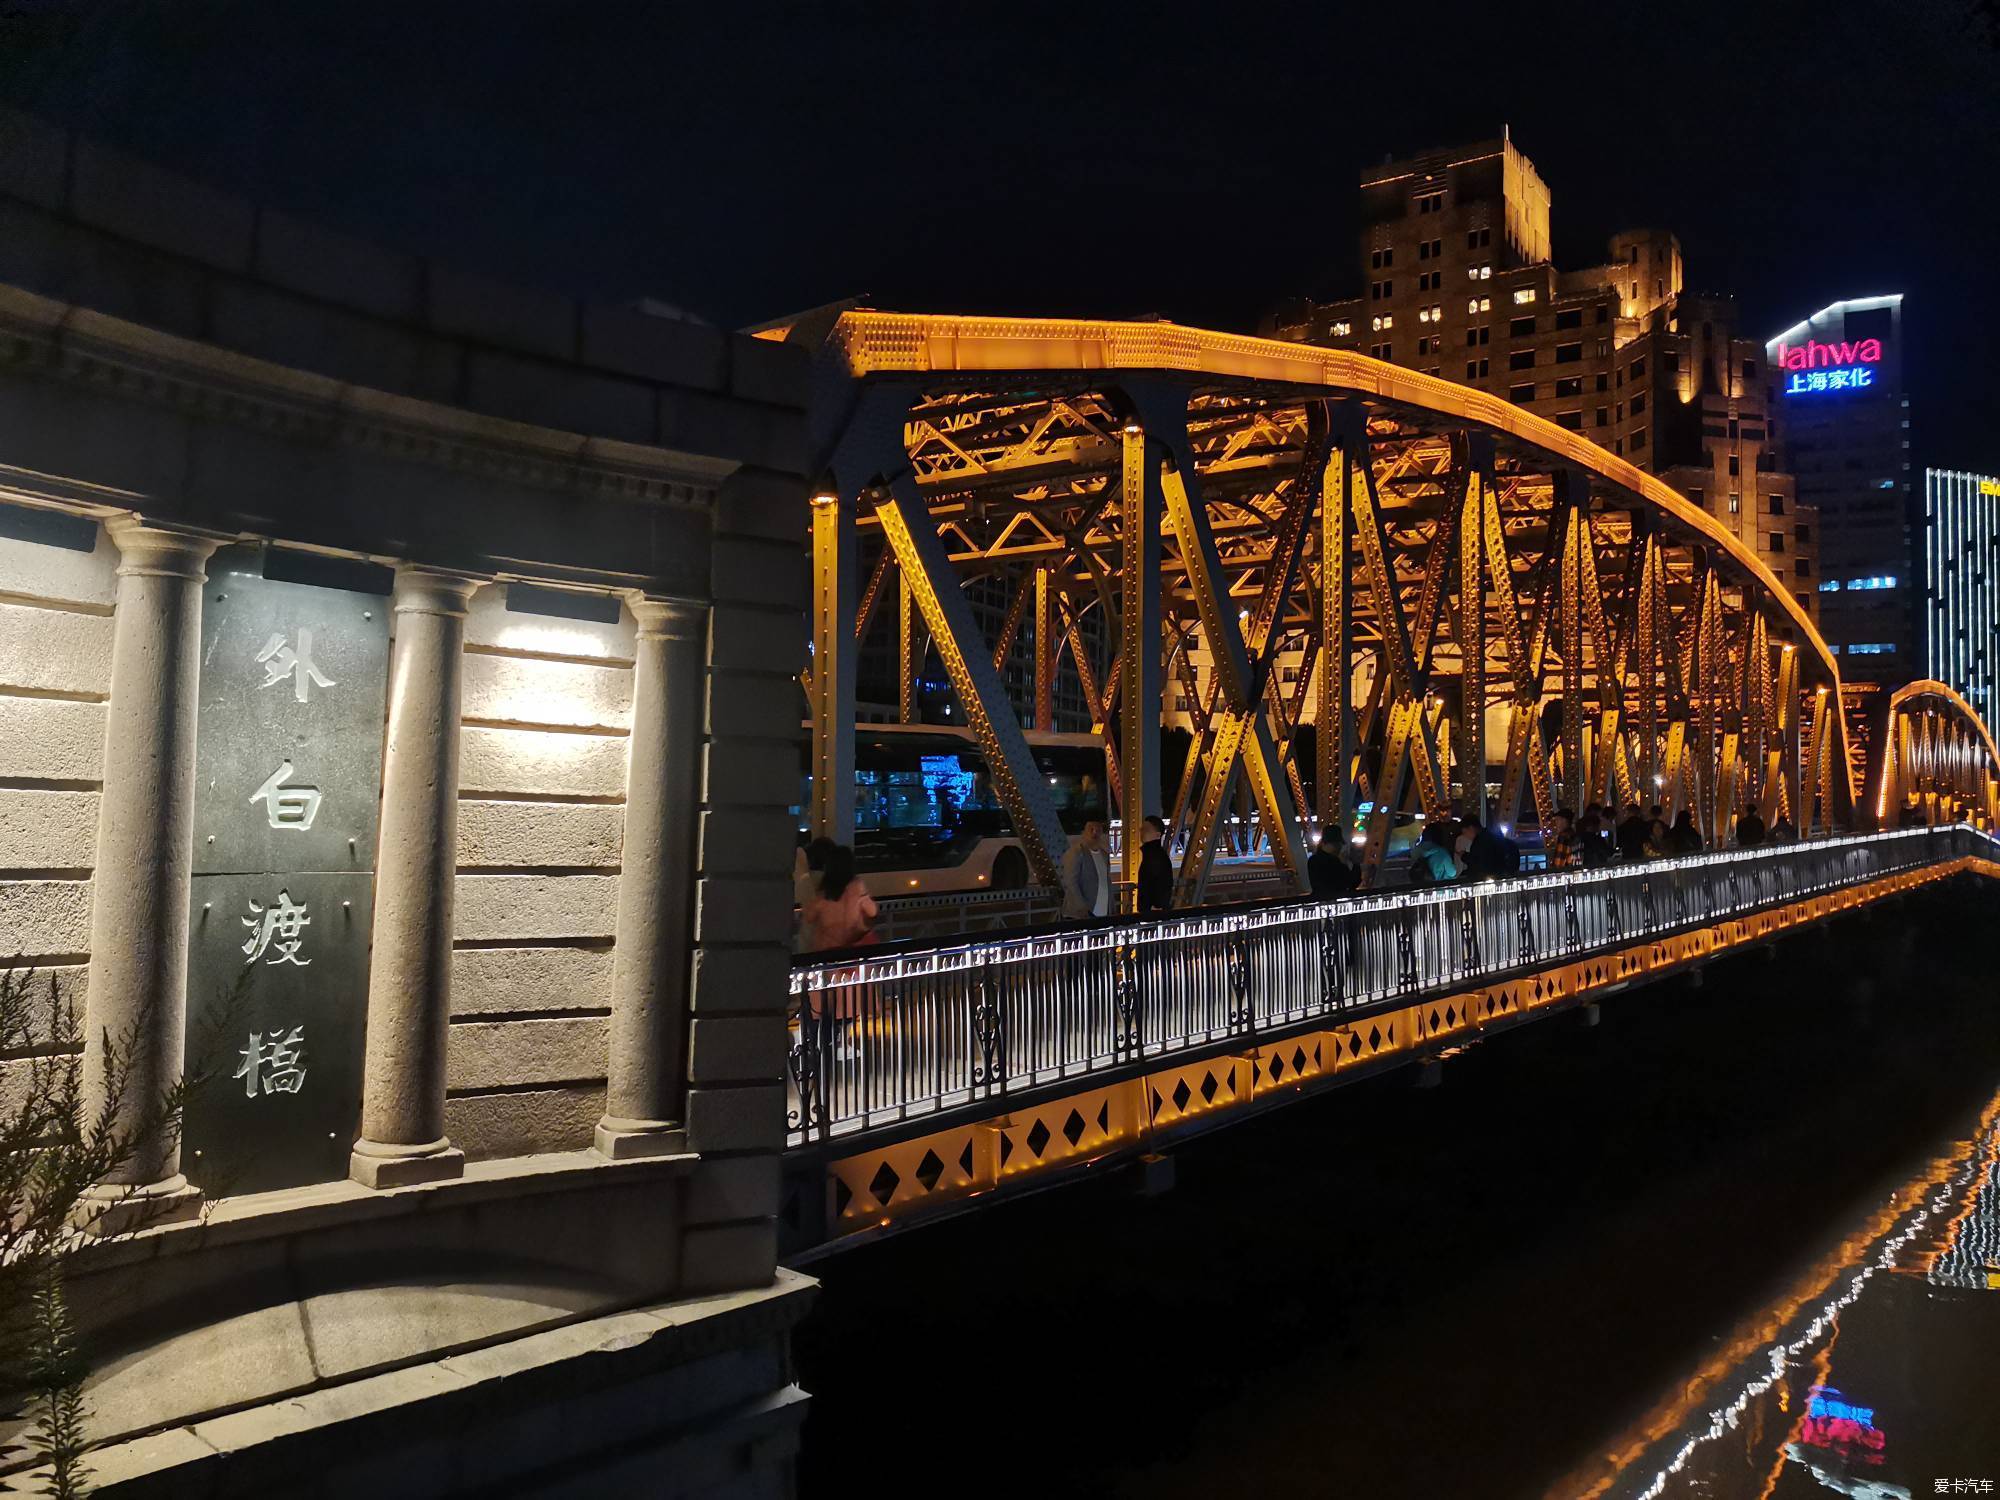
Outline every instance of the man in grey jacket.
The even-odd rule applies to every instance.
[[[1085,822],[1081,834],[1065,853],[1061,868],[1063,895],[1062,915],[1065,920],[1107,916],[1109,911],[1111,880],[1105,844],[1106,826],[1101,818],[1093,816]]]

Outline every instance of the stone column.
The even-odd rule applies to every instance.
[[[594,1134],[598,1152],[613,1159],[671,1153],[684,1148],[685,1044],[690,963],[706,609],[699,604],[634,598],[630,601],[638,627],[610,1023],[606,1111]]]
[[[114,1130],[132,1143],[129,1152],[79,1206],[78,1223],[100,1234],[195,1216],[201,1195],[180,1172],[179,1122],[163,1119],[160,1106],[184,1068],[188,931],[201,605],[206,562],[217,541],[165,530],[128,515],[106,526],[120,552],[108,711],[95,859],[83,1077],[85,1117],[94,1120],[108,1107]]]
[[[464,620],[477,580],[406,565],[398,569],[394,591],[395,635],[391,665],[368,1003],[361,1131],[351,1157],[350,1176],[368,1187],[386,1188],[459,1176],[464,1159],[444,1135],[444,1110],[453,924]]]

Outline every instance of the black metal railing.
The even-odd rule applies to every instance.
[[[1336,900],[1228,908],[801,962],[793,971],[788,1139],[795,1146],[981,1110],[1011,1094],[1136,1070],[1181,1054],[1482,983],[1971,854],[1996,855],[1995,839],[1960,825],[1810,841],[1492,882],[1414,888]]]

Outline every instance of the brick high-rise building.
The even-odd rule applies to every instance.
[[[1771,397],[1763,343],[1738,336],[1733,298],[1685,290],[1680,243],[1666,230],[1639,229],[1613,236],[1606,264],[1559,271],[1550,259],[1550,192],[1525,155],[1507,137],[1385,164],[1362,174],[1358,265],[1367,291],[1347,301],[1287,303],[1268,322],[1272,335],[1354,350],[1509,398],[1650,471],[1716,517],[1776,572],[1811,616],[1817,614],[1817,516],[1797,501],[1792,478],[1776,469],[1769,420]]]

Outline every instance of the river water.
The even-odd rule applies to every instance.
[[[1560,1016],[1453,1057],[1437,1090],[1412,1089],[1408,1072],[1354,1085],[1181,1147],[1174,1191],[1142,1199],[1122,1173],[998,1206],[816,1262],[822,1303],[797,1339],[800,1380],[814,1395],[799,1475],[805,1500],[847,1495],[1382,1496],[1770,1496],[2000,1493],[2000,892],[1974,887],[1915,897],[1869,921],[1790,939],[1773,963],[1753,954],[1607,1002],[1597,1028]]]

